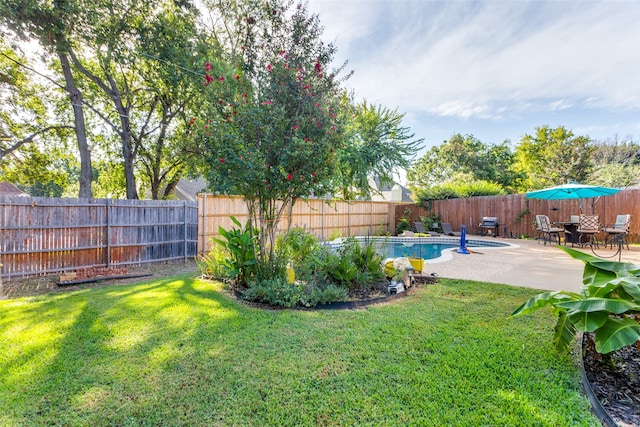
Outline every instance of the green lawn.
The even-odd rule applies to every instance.
[[[507,320],[512,310],[538,291],[474,282],[440,280],[439,284],[426,286],[395,302],[357,310],[335,311],[260,310],[239,304],[220,292],[220,285],[183,276],[127,286],[109,287],[41,297],[0,301],[0,425],[181,426],[313,425],[532,426],[599,425],[580,391],[578,371],[571,357],[557,355],[550,342],[555,319],[548,312]]]

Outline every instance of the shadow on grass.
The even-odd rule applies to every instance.
[[[132,414],[150,411],[144,415],[145,422],[154,419],[160,422],[163,411],[158,402],[164,392],[181,386],[173,383],[174,376],[164,374],[187,364],[197,352],[224,353],[228,351],[223,340],[217,340],[221,333],[239,327],[238,305],[211,287],[191,277],[182,276],[143,283],[73,293],[13,302],[17,315],[13,317],[11,306],[5,308],[0,325],[0,334],[10,334],[15,340],[19,337],[30,342],[22,342],[18,352],[5,352],[0,358],[1,383],[5,392],[0,394],[4,398],[19,397],[20,401],[7,402],[3,407],[14,409],[13,415],[7,413],[0,421],[11,424],[21,419],[38,424],[49,424],[53,419],[63,423],[66,418],[72,425],[88,417],[101,424],[125,424],[131,421],[120,417],[119,413]],[[11,331],[11,323],[20,324],[20,330]]]
[[[524,419],[531,425],[563,425],[569,418],[563,412],[577,411],[574,420],[589,414],[581,405],[569,364],[552,353],[547,323],[542,316],[510,322],[505,319],[518,300],[534,293],[472,282],[452,281],[422,289],[397,302],[362,310],[323,312],[287,310],[265,311],[242,306],[220,292],[219,285],[184,276],[3,305],[8,318],[0,327],[0,337],[10,339],[20,351],[0,352],[0,406],[6,409],[0,424],[65,425],[272,425],[356,424],[473,425],[513,425]],[[33,340],[33,345],[18,345],[20,340]],[[22,329],[11,332],[12,322]]]

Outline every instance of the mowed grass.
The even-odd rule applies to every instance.
[[[537,291],[483,283],[447,280],[417,289],[405,298],[364,309],[339,311],[263,310],[242,305],[222,293],[218,284],[183,276],[126,286],[110,287],[42,297],[0,301],[0,426],[44,425],[141,426],[355,425],[390,426],[538,426],[599,425],[579,387],[579,372],[573,359],[557,354],[550,343],[555,320],[548,312],[509,320],[510,312]]]

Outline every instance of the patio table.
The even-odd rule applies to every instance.
[[[560,221],[551,223],[554,225],[563,227],[565,231],[564,236],[565,234],[565,246],[570,240],[572,247],[576,244],[582,244],[580,237],[577,230],[578,230],[579,222],[575,222],[567,221],[564,222]]]

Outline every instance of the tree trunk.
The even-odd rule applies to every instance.
[[[92,198],[92,193],[91,187],[92,179],[91,151],[88,145],[87,140],[85,122],[82,101],[82,94],[75,84],[68,57],[65,53],[58,53],[66,83],[66,89],[70,97],[74,114],[75,126],[75,130],[80,161],[79,198]]]
[[[134,170],[134,159],[135,155],[132,148],[132,143],[133,143],[131,134],[130,121],[127,115],[125,117],[125,111],[118,108],[121,113],[122,133],[122,149],[124,164],[126,195],[127,199],[138,199],[138,195],[136,186]]]
[[[128,115],[130,111],[126,108],[125,108],[119,96],[113,92],[112,97],[117,110],[120,115],[121,123],[121,131],[122,151],[125,177],[126,193],[127,199],[138,199],[138,196],[135,179],[135,154],[133,147],[133,140],[131,132],[131,123]]]

